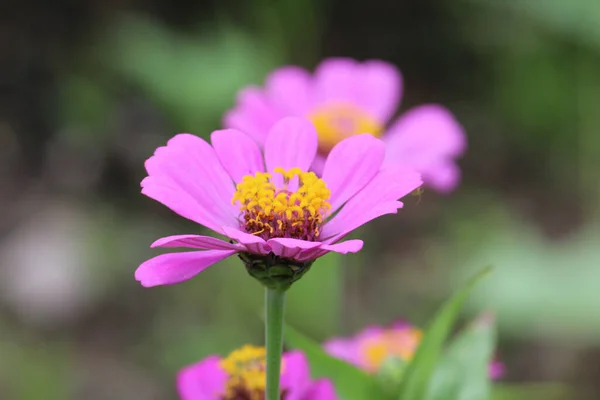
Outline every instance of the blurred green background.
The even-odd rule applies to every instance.
[[[262,344],[261,289],[234,258],[209,269],[197,278],[177,286],[143,289],[132,276],[139,263],[159,253],[148,247],[158,236],[199,232],[197,227],[139,193],[144,160],[178,131],[207,135],[219,126],[222,113],[233,105],[236,91],[250,83],[260,84],[271,69],[292,62],[312,69],[324,56],[344,56],[390,60],[401,69],[406,83],[401,111],[423,102],[439,102],[450,108],[467,129],[470,150],[460,162],[464,178],[460,188],[446,197],[427,190],[420,201],[410,197],[400,214],[383,218],[364,228],[366,247],[360,255],[322,259],[290,293],[287,321],[319,340],[402,318],[423,326],[443,300],[475,270],[491,263],[496,271],[477,288],[464,314],[465,321],[483,310],[492,310],[498,318],[499,358],[507,364],[506,382],[556,382],[578,389],[571,399],[600,399],[600,14],[598,0],[305,0],[225,0],[188,3],[178,0],[58,0],[51,2],[25,0],[5,2],[0,18],[0,294],[0,400],[109,399],[175,399],[174,378],[179,368],[212,353],[224,354],[244,343]]]

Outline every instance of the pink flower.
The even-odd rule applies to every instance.
[[[324,348],[331,355],[354,365],[370,373],[377,373],[385,361],[390,358],[396,358],[405,362],[410,362],[420,343],[422,336],[422,331],[404,322],[398,322],[388,327],[372,326],[366,328],[351,338],[335,338],[325,343]],[[490,364],[490,378],[498,379],[504,374],[504,367],[502,363],[495,361]]]
[[[223,359],[218,356],[210,356],[199,362],[184,368],[180,372],[177,379],[177,387],[181,400],[263,400],[266,381],[265,368],[265,348],[250,346],[244,346]],[[315,381],[311,380],[308,364],[304,354],[298,351],[283,353],[282,361],[281,388],[283,400],[337,400],[334,388],[330,381],[323,379]]]
[[[325,161],[321,179],[308,170],[317,153],[317,134],[311,122],[301,118],[287,117],[275,124],[265,139],[264,157],[256,143],[242,132],[231,129],[212,132],[211,144],[193,135],[179,133],[145,162],[148,175],[142,182],[142,193],[165,205],[177,213],[226,237],[227,241],[212,237],[189,234],[165,237],[154,242],[151,247],[184,247],[200,250],[159,255],[141,264],[134,275],[143,286],[174,284],[190,279],[211,265],[239,252],[250,274],[266,285],[287,285],[299,278],[315,259],[329,252],[347,253],[359,251],[364,243],[360,240],[340,241],[356,228],[381,215],[394,213],[403,206],[399,199],[418,188],[422,183],[419,174],[401,165],[382,166],[385,150],[383,142],[370,135],[357,135],[342,141],[333,148]]]
[[[430,104],[413,108],[392,122],[392,117],[399,105],[402,89],[402,78],[400,72],[392,65],[385,62],[372,60],[361,63],[348,58],[330,58],[318,65],[313,75],[300,67],[288,66],[276,70],[267,77],[264,88],[248,87],[239,92],[236,106],[223,117],[225,126],[245,131],[259,144],[265,144],[267,133],[276,121],[285,116],[302,116],[308,118],[314,123],[319,135],[319,153],[312,168],[319,174],[322,169],[325,157],[334,145],[345,138],[358,134],[368,133],[381,138],[386,144],[386,163],[398,163],[415,169],[422,174],[426,184],[442,192],[447,192],[455,188],[460,178],[460,171],[453,160],[465,152],[466,138],[462,127],[447,109],[439,105]]]

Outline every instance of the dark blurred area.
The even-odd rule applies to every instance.
[[[245,343],[262,344],[261,287],[246,276],[238,259],[231,259],[178,286],[143,289],[132,276],[140,262],[158,253],[148,247],[159,236],[198,232],[198,228],[138,192],[145,159],[177,132],[191,132],[205,137],[220,126],[222,113],[233,105],[236,91],[248,84],[260,84],[271,69],[291,62],[311,69],[325,56],[384,59],[398,65],[404,76],[404,94],[400,113],[419,103],[441,103],[451,109],[466,128],[470,149],[460,162],[464,178],[457,191],[445,197],[427,189],[420,201],[410,198],[402,211],[363,228],[367,239],[363,253],[343,258],[343,265],[325,257],[290,293],[288,320],[318,340],[353,332],[370,323],[383,324],[401,317],[423,327],[440,303],[475,270],[491,264],[496,270],[474,294],[464,314],[465,320],[488,308],[499,319],[498,356],[507,364],[507,382],[552,382],[578,389],[573,399],[600,397],[600,213],[600,3],[595,0],[457,0],[311,0],[209,1],[193,3],[158,1],[8,0],[0,9],[0,399],[175,399],[174,376],[180,368],[211,353],[225,353]]]

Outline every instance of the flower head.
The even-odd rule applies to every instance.
[[[177,381],[178,392],[182,400],[265,400],[266,373],[265,348],[246,345],[224,358],[217,356],[210,356],[199,362],[189,366],[180,371]],[[281,384],[281,400],[337,400],[333,386],[330,381],[323,379],[311,382],[308,364],[303,353],[296,351],[283,354],[282,361]]]
[[[318,153],[312,168],[320,174],[326,156],[337,143],[351,136],[367,133],[384,140],[386,144],[386,163],[401,163],[422,173],[426,184],[441,191],[450,191],[458,184],[460,173],[453,160],[464,152],[466,142],[463,129],[450,112],[442,106],[432,104],[415,107],[393,122],[392,117],[400,102],[402,87],[402,79],[399,71],[389,63],[372,60],[361,63],[351,59],[341,58],[330,58],[320,63],[313,74],[299,67],[289,66],[277,69],[268,76],[263,88],[249,87],[242,90],[239,94],[236,107],[225,115],[224,124],[228,127],[242,130],[251,135],[256,142],[262,145],[266,140],[266,134],[276,121],[285,116],[300,116],[310,119],[316,128],[319,136]]]
[[[420,343],[423,334],[421,330],[405,322],[397,322],[388,327],[376,326],[369,326],[351,338],[336,338],[324,343],[325,350],[332,355],[356,366],[370,373],[379,373],[388,361],[397,361],[403,365],[411,361]],[[495,361],[490,364],[490,378],[499,379],[503,374],[504,368],[502,363]]]
[[[256,143],[242,132],[231,129],[212,132],[211,145],[198,137],[188,134],[178,134],[146,161],[147,176],[142,182],[142,193],[160,202],[179,214],[208,228],[228,239],[189,234],[166,237],[153,242],[152,247],[188,247],[199,251],[159,255],[143,263],[136,271],[136,279],[146,286],[173,284],[189,279],[211,265],[236,253],[245,263],[248,272],[268,287],[287,287],[306,272],[314,260],[331,251],[341,253],[358,252],[364,243],[360,240],[340,241],[357,227],[384,214],[395,213],[403,204],[397,200],[421,186],[419,173],[398,165],[383,166],[385,145],[371,135],[357,135],[341,141],[329,153],[320,177],[309,171],[317,152],[318,141],[315,129],[309,121],[301,118],[288,117],[275,124],[266,138],[263,154]]]

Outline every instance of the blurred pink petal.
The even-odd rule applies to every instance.
[[[407,112],[391,125],[384,139],[387,145],[386,156],[386,163],[399,163],[413,168],[423,174],[427,183],[431,183],[436,189],[447,191],[453,189],[458,182],[459,174],[453,160],[464,152],[466,145],[466,137],[463,129],[452,114],[446,109],[437,105],[424,105],[412,109]]]
[[[281,110],[284,115],[289,115],[302,116],[309,112],[312,106],[313,96],[311,77],[307,71],[301,68],[293,66],[286,66],[278,69],[272,72],[267,78],[265,83],[266,89],[266,93],[271,103]]]
[[[219,367],[220,359],[218,356],[210,356],[195,364],[186,367],[180,371],[177,377],[177,389],[181,400],[208,400],[219,399],[220,394],[224,391],[227,378],[226,373]]]

